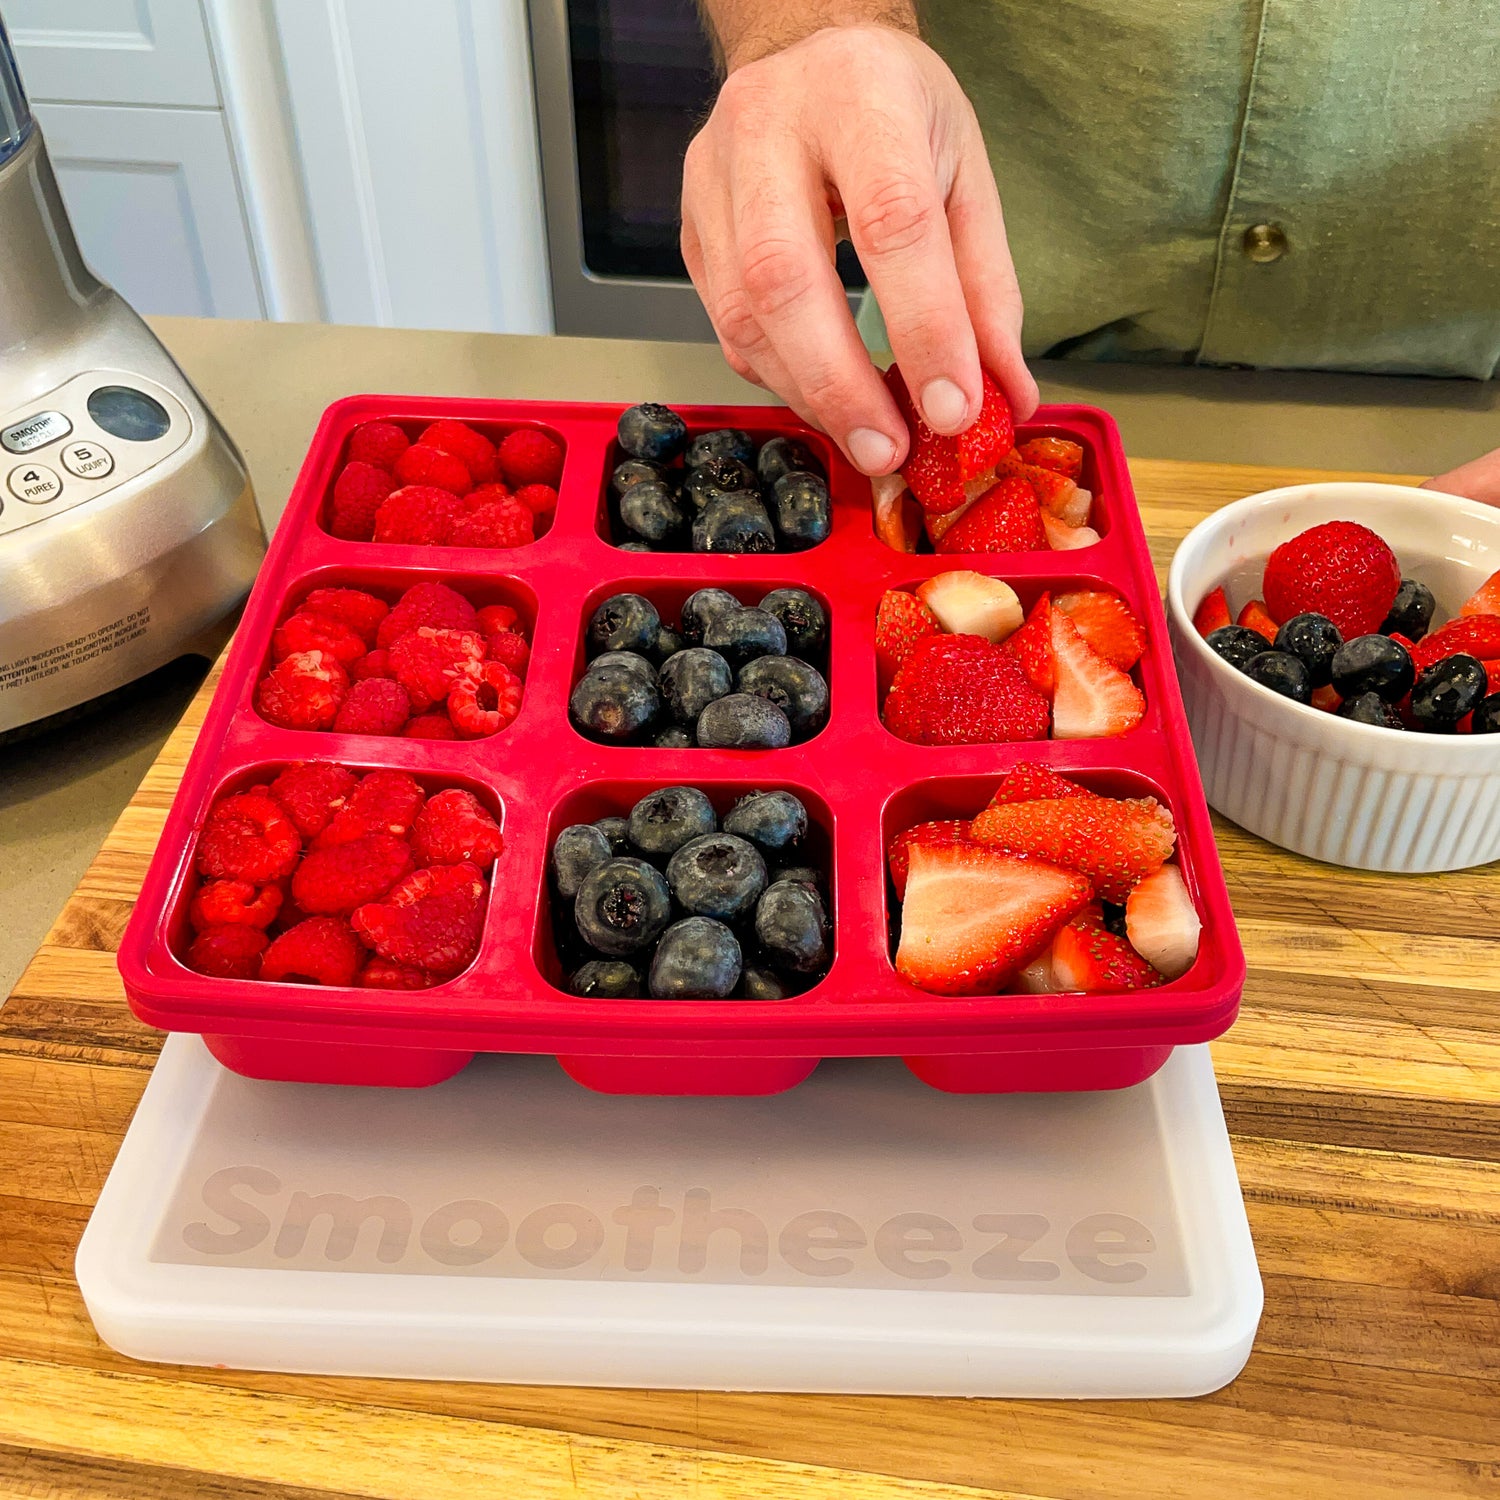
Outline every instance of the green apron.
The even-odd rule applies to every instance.
[[[1500,362],[1500,0],[930,0],[921,9],[925,36],[950,64],[977,110],[999,186],[1026,310],[1025,345],[1028,355],[1493,377]],[[878,310],[869,297],[859,322],[873,348],[888,347]]]

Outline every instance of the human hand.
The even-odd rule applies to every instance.
[[[1500,506],[1500,448],[1426,481],[1423,487],[1468,497],[1489,504]]]
[[[1005,235],[999,198],[973,109],[947,65],[916,37],[886,26],[826,27],[772,54],[731,69],[708,121],[689,147],[684,166],[682,249],[687,266],[714,324],[727,361],[741,376],[773,390],[806,420],[827,432],[863,473],[885,475],[903,463],[909,446],[905,424],[859,337],[832,259],[842,218],[884,312],[893,352],[927,422],[943,435],[963,431],[981,411],[980,364],[1002,385],[1019,421],[1032,415],[1038,395],[1019,348],[1023,307]]]

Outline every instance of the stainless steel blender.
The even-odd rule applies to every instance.
[[[93,275],[82,259],[37,125],[28,108],[8,38],[0,21],[0,740],[87,702],[202,647],[202,636],[234,610],[250,590],[265,544],[245,466],[232,443],[157,338],[117,294]]]

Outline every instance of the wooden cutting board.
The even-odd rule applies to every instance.
[[[141,1365],[114,1354],[94,1336],[70,1270],[76,1244],[150,1070],[160,1039],[129,1016],[112,957],[212,690],[212,678],[170,740],[0,1014],[0,1494],[99,1500],[334,1496],[744,1500],[801,1494],[832,1500],[949,1500],[964,1495],[1131,1500],[1242,1494],[1337,1500],[1496,1494],[1500,1464],[1500,867],[1430,878],[1355,874],[1288,855],[1219,820],[1217,833],[1250,967],[1241,1016],[1213,1053],[1267,1292],[1264,1319],[1246,1372],[1226,1391],[1190,1402],[1054,1403],[546,1389],[293,1377]],[[1195,520],[1230,499],[1277,484],[1335,475],[1143,461],[1132,467],[1159,569]]]

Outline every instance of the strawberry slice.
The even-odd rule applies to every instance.
[[[1043,951],[1061,925],[1086,904],[1091,894],[1088,880],[1074,871],[966,845],[934,847],[912,847],[895,968],[908,981],[929,992],[950,995],[996,993],[1015,972]]]
[[[875,648],[878,676],[883,691],[888,688],[900,666],[917,642],[940,632],[941,627],[930,609],[913,594],[904,590],[891,589],[882,596],[877,611],[875,634]]]
[[[1031,439],[1019,445],[1017,451],[1027,464],[1057,472],[1076,482],[1081,475],[1083,455],[1083,449],[1078,443],[1054,436],[1044,436]]]
[[[1127,896],[1125,918],[1127,936],[1131,945],[1151,966],[1168,980],[1179,977],[1191,967],[1198,953],[1201,923],[1178,867],[1170,862],[1139,882]]]
[[[899,369],[894,363],[885,374],[887,382],[911,434],[909,454],[901,472],[922,509],[938,515],[954,509],[963,502],[963,482],[982,474],[1012,449],[1014,442],[1013,418],[1005,396],[987,371],[981,371],[983,394],[980,415],[965,431],[953,437],[938,435],[919,415]]]
[[[1052,470],[1027,464],[1021,472],[1044,510],[1071,527],[1083,526],[1088,522],[1092,504],[1092,493],[1078,486],[1069,478]]]
[[[917,825],[902,832],[893,839],[888,850],[888,860],[891,877],[898,898],[904,898],[908,876],[911,850],[916,847],[935,848],[969,843],[969,820],[940,820]]]
[[[1080,591],[1057,595],[1053,605],[1068,615],[1086,642],[1106,660],[1125,671],[1131,670],[1143,653],[1148,640],[1144,628],[1119,596],[1108,591]]]
[[[1020,628],[1009,637],[1006,646],[1018,657],[1033,689],[1051,699],[1056,683],[1056,664],[1051,641],[1051,600],[1048,592],[1043,592]]]
[[[1051,550],[1075,550],[1097,544],[1102,538],[1096,529],[1087,525],[1074,527],[1042,510],[1041,520],[1047,545]]]
[[[1059,987],[1053,971],[1050,945],[1047,950],[1017,971],[1009,987],[1010,993],[1027,994],[1059,994]]]
[[[970,833],[975,842],[1076,870],[1092,878],[1100,898],[1122,903],[1137,882],[1161,867],[1175,846],[1175,828],[1170,813],[1153,798],[1117,799],[1086,793],[1080,796],[987,806],[972,822]]]
[[[1021,763],[1003,778],[988,805],[994,807],[1034,800],[1086,797],[1093,794],[1044,765],[1033,763]]]
[[[1145,715],[1145,699],[1140,690],[1126,673],[1102,657],[1083,639],[1071,617],[1054,607],[1050,615],[1052,651],[1056,662],[1056,682],[1053,694],[1053,737],[1067,739],[1118,736],[1136,727]]]
[[[1229,625],[1232,621],[1224,589],[1217,586],[1203,598],[1193,616],[1193,627],[1205,638],[1215,630]]]
[[[1096,907],[1090,907],[1063,927],[1054,940],[1049,955],[1053,980],[1059,992],[1104,993],[1126,992],[1154,986],[1162,983],[1162,976],[1137,954],[1128,942],[1105,928]]]
[[[1411,648],[1412,657],[1419,673],[1439,660],[1461,652],[1474,656],[1482,662],[1500,659],[1500,616],[1477,614],[1453,619],[1426,636]]]
[[[1236,621],[1238,625],[1251,629],[1262,636],[1270,645],[1274,643],[1279,628],[1268,612],[1263,602],[1259,600],[1251,600],[1242,609]]]
[[[937,635],[917,642],[899,669],[885,704],[884,717],[889,732],[911,743],[937,745],[1000,743],[1042,739],[1047,735],[1048,708],[1046,700],[1031,687],[1017,658],[1008,649],[972,635]]]
[[[971,570],[953,569],[926,579],[916,590],[916,595],[936,618],[941,628],[950,633],[973,634],[997,643],[1012,634],[1022,624],[1023,612],[1014,590],[1001,580]]]
[[[1465,602],[1459,612],[1460,616],[1491,615],[1500,616],[1500,570],[1496,570]]]
[[[879,476],[871,479],[872,503],[876,534],[886,545],[899,552],[914,553],[922,533],[922,513],[901,475],[897,473],[889,476]]]
[[[939,553],[1014,552],[1045,550],[1047,544],[1041,509],[1031,488],[1023,478],[1010,477],[995,485],[933,543]]]
[[[1339,693],[1330,685],[1325,685],[1313,690],[1310,701],[1313,707],[1326,712],[1337,712],[1343,701]]]

